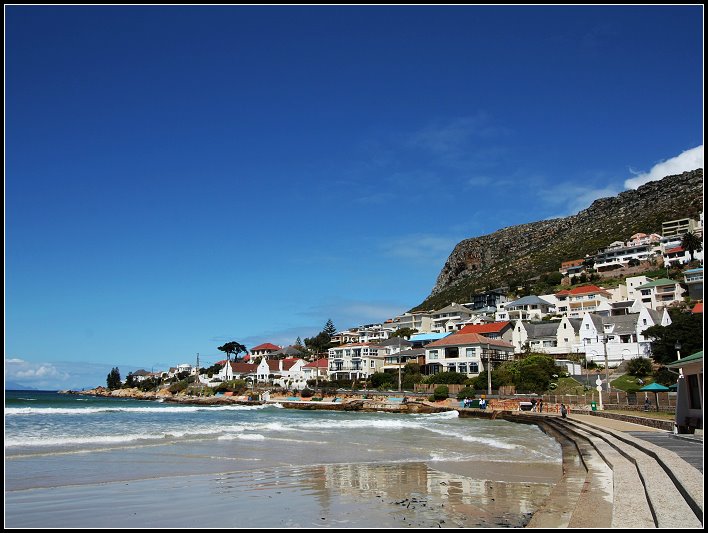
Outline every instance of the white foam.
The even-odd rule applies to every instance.
[[[204,411],[241,411],[258,410],[270,407],[266,405],[237,405],[215,406],[164,406],[162,404],[152,407],[108,407],[66,408],[35,408],[29,407],[7,408],[4,414],[13,416],[24,415],[85,415],[101,413],[117,412],[151,414],[174,414]]]

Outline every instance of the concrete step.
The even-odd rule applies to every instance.
[[[586,434],[599,452],[605,452],[607,462],[614,468],[619,467],[618,483],[624,483],[633,478],[618,459],[616,454],[610,454],[608,446],[632,463],[641,481],[641,485],[636,485],[636,478],[630,483],[634,485],[633,493],[638,494],[637,487],[642,486],[656,527],[665,528],[688,527],[702,528],[703,506],[702,489],[702,475],[694,476],[690,474],[699,472],[677,456],[672,458],[666,455],[672,453],[640,439],[636,439],[621,432],[617,432],[585,422],[569,419],[564,419],[560,421],[577,431]],[[613,513],[613,527],[630,527],[628,524],[620,525],[628,517],[635,518],[636,503],[621,500],[626,494],[619,486],[614,492],[620,499],[615,501],[615,509]],[[691,486],[698,482],[700,477],[700,496],[697,487]],[[637,525],[636,520],[631,520],[631,527],[642,527]],[[639,496],[634,496],[632,500],[639,500]],[[673,472],[674,465],[679,471]],[[666,457],[671,460],[662,460]],[[621,479],[628,475],[626,480]]]

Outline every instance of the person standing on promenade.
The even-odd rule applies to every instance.
[[[537,408],[537,400],[534,398],[532,398],[531,402],[532,406],[531,410],[532,412],[536,412]]]
[[[539,412],[543,412],[543,399],[541,398],[539,398],[538,403],[538,410]]]
[[[567,418],[567,409],[566,407],[562,402],[560,412],[561,412],[562,418]]]

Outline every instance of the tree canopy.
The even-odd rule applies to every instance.
[[[106,382],[108,389],[113,390],[117,389],[121,387],[121,379],[119,370],[116,366],[108,373]]]
[[[690,260],[693,261],[695,252],[698,252],[702,250],[702,242],[700,238],[694,233],[689,231],[690,232],[685,233],[682,238],[681,247],[688,251],[690,255]]]
[[[669,326],[654,325],[648,328],[643,332],[644,336],[652,339],[652,357],[656,363],[667,364],[677,360],[677,353],[676,342],[680,344],[679,350],[683,356],[690,355],[703,349],[703,330],[702,315],[698,313],[689,313],[678,310],[669,310],[672,322]]]
[[[239,343],[235,341],[230,341],[221,346],[218,347],[218,350],[225,352],[227,356],[227,360],[230,360],[230,356],[233,354],[235,358],[239,353],[245,353],[249,350],[244,345]]]

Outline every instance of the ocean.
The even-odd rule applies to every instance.
[[[400,527],[482,527],[523,526],[547,497],[562,473],[560,445],[535,426],[505,421],[457,417],[457,412],[430,414],[406,414],[295,410],[275,404],[264,406],[201,406],[30,391],[5,391],[5,527]]]

